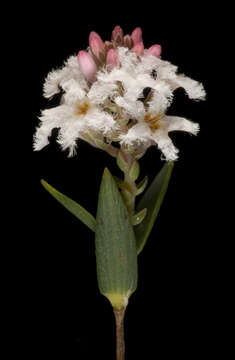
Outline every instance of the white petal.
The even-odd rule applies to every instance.
[[[76,140],[83,137],[80,134],[81,131],[84,131],[85,126],[84,125],[84,118],[83,116],[77,117],[79,116],[74,116],[72,117],[71,117],[64,123],[59,132],[57,141],[61,146],[63,151],[64,150],[69,149],[69,154],[68,156],[70,157],[76,154]]]
[[[127,100],[123,97],[116,97],[115,99],[115,103],[119,106],[123,108],[128,113],[130,117],[132,117],[137,120],[142,120],[145,115],[145,109],[143,103],[140,101],[129,101]]]
[[[40,150],[44,147],[49,143],[48,139],[51,134],[52,130],[55,128],[59,128],[64,125],[63,124],[64,118],[68,118],[71,114],[71,110],[66,106],[62,105],[51,109],[44,110],[39,118],[41,122],[39,126],[36,130],[36,132],[34,136],[34,142],[33,146],[36,151]]]
[[[188,132],[194,135],[196,135],[199,131],[199,124],[191,121],[184,118],[172,116],[165,116],[161,121],[164,127],[168,132],[175,131],[183,131]]]
[[[70,79],[63,84],[63,89],[65,90],[65,94],[63,96],[63,100],[66,104],[70,105],[74,105],[80,101],[86,96],[86,92],[81,87],[74,79]]]
[[[147,124],[143,122],[139,123],[138,123],[128,130],[129,131],[125,134],[120,135],[121,140],[121,144],[133,145],[134,144],[143,144],[150,143],[151,141],[151,132]]]
[[[146,56],[142,57],[141,61],[138,65],[136,71],[138,73],[146,73],[151,74],[153,70],[155,70],[157,74],[157,78],[160,79],[166,79],[169,75],[174,74],[175,74],[177,70],[177,66],[174,65],[167,61],[165,61],[161,59],[151,55]]]
[[[116,82],[112,83],[106,83],[102,81],[98,81],[94,82],[89,91],[88,95],[87,95],[90,100],[95,104],[102,104],[109,96],[112,100],[113,97],[116,93],[117,88],[117,84]]]
[[[158,114],[164,114],[171,103],[173,99],[173,94],[170,86],[166,82],[157,80],[155,84],[155,85],[151,101],[148,102],[149,106],[149,111]]]
[[[111,115],[105,112],[98,109],[98,108],[94,108],[89,111],[85,117],[84,121],[86,122],[88,128],[93,130],[97,132],[102,132],[104,135],[108,132],[117,128],[117,124]]]
[[[121,64],[121,67],[127,71],[128,72],[132,72],[133,74],[133,70],[135,72],[136,67],[139,61],[135,52],[129,50],[125,47],[118,47],[118,54],[119,60]]]
[[[87,87],[87,83],[82,74],[80,70],[76,56],[71,56],[65,63],[64,67],[53,71],[48,74],[44,84],[43,91],[44,89],[44,95],[46,98],[50,98],[54,95],[60,92],[60,86],[62,89],[65,83],[69,80],[73,79],[79,84],[81,88],[86,89]]]
[[[157,143],[159,149],[160,149],[164,156],[166,161],[173,161],[177,159],[178,157],[177,155],[179,151],[174,145],[172,141],[169,137],[167,133],[167,131],[165,131],[162,129],[158,129],[152,136],[154,141]]]
[[[190,78],[183,75],[177,75],[171,82],[174,90],[175,89],[182,87],[180,88],[184,88],[189,98],[192,99],[204,100],[206,95],[205,89],[204,88],[202,84]]]

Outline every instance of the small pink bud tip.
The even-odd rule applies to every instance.
[[[115,27],[112,33],[112,40],[116,41],[117,42],[122,42],[123,40],[123,31],[121,27],[119,26],[115,26]]]
[[[104,48],[104,44],[101,38],[96,32],[92,31],[89,36],[89,44],[92,52],[98,59],[100,54],[100,52],[101,54]]]
[[[142,31],[140,27],[138,27],[132,32],[131,37],[131,38],[133,41],[134,47],[137,43],[142,42]]]
[[[92,82],[95,80],[96,70],[97,72],[97,67],[93,59],[89,53],[83,50],[78,52],[78,61],[81,71],[86,79],[90,82]]]
[[[155,44],[156,45],[152,45],[146,52],[146,55],[152,55],[156,57],[160,57],[162,50],[162,49],[161,45]]]
[[[131,50],[135,52],[137,56],[143,55],[144,53],[144,46],[143,42],[140,42],[135,45],[134,46]]]
[[[114,67],[119,66],[119,61],[118,54],[117,50],[113,49],[110,49],[107,54],[106,62],[107,66],[110,69],[108,70],[112,70]]]

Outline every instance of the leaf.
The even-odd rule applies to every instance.
[[[80,205],[73,200],[66,196],[61,193],[50,185],[44,180],[41,180],[41,183],[46,190],[58,201],[69,211],[74,215],[81,221],[91,230],[95,232],[96,222],[95,218],[85,209]]]
[[[96,237],[95,240],[98,284],[101,293],[108,298],[114,308],[118,309],[126,306],[129,296],[135,291],[137,284],[137,261],[136,242],[133,228],[130,222],[130,218],[126,206],[125,206],[115,181],[107,168],[105,168],[100,188],[97,213]]]
[[[141,182],[137,185],[137,190],[136,194],[137,196],[141,194],[145,189],[148,183],[148,178],[146,175]]]
[[[137,213],[138,214],[133,215],[132,221],[132,225],[135,226],[140,224],[144,219],[147,213],[147,209],[145,208],[143,209]]]
[[[171,177],[172,172],[174,164],[173,162],[167,162],[162,168],[153,181],[140,200],[137,206],[136,210],[139,211],[144,208],[147,208],[147,214],[143,221],[139,225],[134,228],[136,237],[137,249],[138,255],[142,250],[145,245],[153,226],[160,209],[162,203],[167,190],[168,184]]]

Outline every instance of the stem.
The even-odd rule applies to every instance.
[[[124,322],[125,308],[121,308],[123,309],[114,309],[115,318],[116,324],[116,360],[124,360],[125,356],[125,349],[124,330]]]

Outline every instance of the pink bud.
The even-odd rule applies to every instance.
[[[99,58],[100,52],[101,54],[104,48],[104,44],[101,38],[96,32],[92,31],[89,36],[89,44],[93,54],[98,58]]]
[[[93,59],[89,53],[87,52],[83,50],[78,52],[78,61],[81,71],[85,77],[89,82],[93,82],[95,80],[96,70],[97,72],[97,67]]]
[[[134,46],[131,50],[135,52],[137,56],[143,55],[144,53],[144,46],[143,42],[140,42],[135,45]]]
[[[142,31],[140,27],[138,27],[132,32],[131,37],[133,41],[134,45],[134,47],[137,43],[142,42]]]
[[[129,48],[129,49],[133,47],[133,42],[130,35],[125,35],[123,40],[123,44],[124,46]]]
[[[156,57],[160,57],[162,50],[162,49],[161,45],[156,44],[154,45],[153,45],[147,50],[145,54],[148,55],[152,55]]]
[[[115,26],[115,27],[112,33],[112,40],[116,41],[117,42],[122,42],[123,40],[123,31],[121,27],[119,26]]]
[[[113,49],[110,49],[107,54],[106,63],[108,67],[110,70],[119,65],[119,61],[118,54],[117,50]]]

